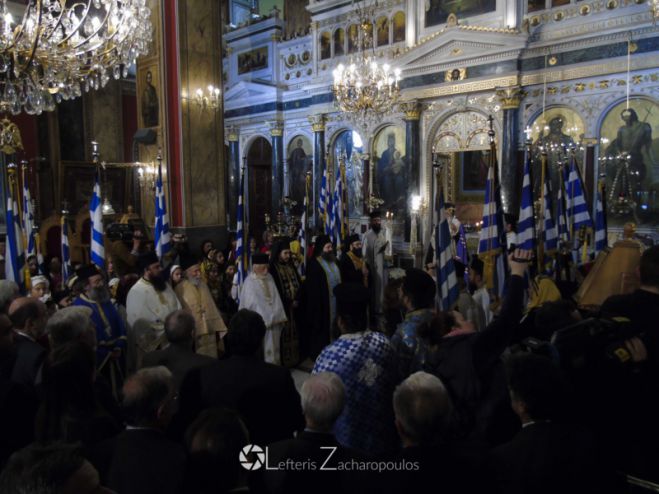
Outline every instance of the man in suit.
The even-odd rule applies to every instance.
[[[572,427],[560,421],[565,403],[565,384],[561,372],[550,359],[535,354],[524,354],[512,357],[508,363],[508,382],[512,409],[521,421],[522,427],[513,440],[494,449],[487,462],[489,472],[494,478],[494,491],[509,493],[606,492],[602,484],[606,482],[604,473],[599,466],[597,451],[594,442],[585,429]]]
[[[227,407],[238,411],[245,420],[253,444],[263,445],[292,437],[294,431],[302,427],[303,419],[298,392],[288,369],[264,362],[262,345],[266,330],[263,318],[254,311],[240,309],[230,322],[230,327],[225,339],[225,346],[229,357],[208,366],[190,372],[181,386],[180,399],[180,410],[175,429],[180,431],[195,418],[200,411],[211,406]]]
[[[266,470],[264,482],[268,493],[306,493],[311,484],[317,492],[327,493],[344,492],[354,492],[358,485],[346,472],[329,470],[338,468],[338,464],[352,459],[359,460],[356,453],[340,445],[332,432],[335,422],[343,411],[345,400],[345,390],[342,380],[337,374],[330,372],[324,372],[310,376],[303,384],[301,390],[301,400],[306,426],[303,432],[298,433],[297,437],[272,444],[268,447],[269,465],[278,465],[282,462],[309,462],[315,464],[315,469],[293,470]],[[323,474],[318,474],[318,470],[324,470]],[[321,476],[322,484],[317,481]]]
[[[46,349],[37,342],[44,334],[48,316],[45,304],[37,299],[25,297],[21,297],[13,301],[10,305],[8,313],[14,327],[14,350],[16,356],[11,378],[16,382],[33,388],[41,379],[42,364],[47,353]]]
[[[107,470],[107,483],[110,488],[123,494],[164,494],[181,492],[183,481],[186,453],[182,445],[167,438],[163,431],[170,419],[173,401],[175,395],[171,373],[163,366],[140,370],[125,381],[123,388],[123,406],[127,424],[127,429],[98,449],[108,448],[111,452],[109,466]]]
[[[195,333],[195,319],[187,310],[177,310],[166,317],[164,325],[165,334],[169,344],[168,348],[151,352],[144,356],[143,367],[165,366],[172,373],[175,387],[178,390],[186,374],[191,370],[212,364],[217,359],[201,354],[195,353],[193,349],[193,340]]]

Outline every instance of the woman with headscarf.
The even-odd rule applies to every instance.
[[[535,316],[539,308],[549,302],[553,302],[561,300],[561,294],[558,288],[552,279],[544,275],[537,275],[531,282],[528,290],[529,294],[529,301],[526,308],[525,313],[517,329],[514,339],[517,342],[535,334]]]

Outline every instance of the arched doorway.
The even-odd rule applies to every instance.
[[[248,172],[249,222],[249,235],[255,238],[260,243],[265,226],[265,214],[271,214],[272,176],[272,147],[269,141],[263,137],[259,137],[250,145],[247,157]]]

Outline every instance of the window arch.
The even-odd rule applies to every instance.
[[[320,36],[320,60],[331,58],[331,36],[329,32],[322,32]]]
[[[376,38],[377,46],[383,46],[389,44],[389,19],[385,16],[381,16],[376,21]]]
[[[405,41],[406,35],[406,20],[405,13],[401,11],[396,12],[392,18],[393,32],[393,43]]]
[[[334,33],[333,38],[334,56],[341,56],[345,54],[345,33],[343,28],[338,28]]]

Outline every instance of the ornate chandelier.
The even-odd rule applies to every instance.
[[[372,36],[373,26],[368,16],[360,16],[361,40],[356,40],[358,52],[354,60],[351,58],[347,67],[340,63],[333,72],[334,81],[333,90],[335,101],[339,109],[352,119],[359,121],[365,126],[371,123],[379,121],[381,117],[392,110],[400,97],[399,81],[401,72],[399,68],[393,69],[386,63],[378,63],[374,52]]]
[[[83,91],[104,87],[111,78],[127,77],[129,65],[134,64],[137,57],[147,53],[152,37],[150,11],[143,0],[31,0],[25,8],[22,18],[17,21],[8,10],[6,0],[2,0],[0,7],[0,112],[39,114],[43,111],[52,111],[60,101],[80,97]]]

